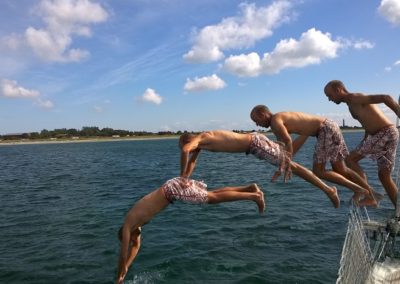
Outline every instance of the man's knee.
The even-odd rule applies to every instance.
[[[346,164],[350,165],[351,164],[358,164],[358,161],[362,159],[364,157],[362,156],[356,152],[352,151],[345,159]]]
[[[207,197],[207,203],[210,204],[214,204],[218,202],[218,200],[217,195],[213,192],[208,192]]]
[[[313,168],[312,170],[315,175],[320,178],[323,176],[324,176],[325,170],[322,166],[321,168],[321,165],[315,165],[314,163]]]
[[[333,171],[341,175],[346,176],[349,174],[349,169],[346,165],[344,160],[338,160],[334,162],[331,162],[332,168]]]

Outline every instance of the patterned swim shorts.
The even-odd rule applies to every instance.
[[[398,144],[399,138],[399,134],[397,128],[393,125],[388,125],[373,135],[369,135],[356,147],[354,151],[363,156],[365,156],[377,161],[378,169],[387,169],[392,172],[395,164],[396,150]]]
[[[251,134],[252,136],[248,153],[252,154],[261,160],[265,160],[270,163],[274,165],[280,166],[286,160],[287,156],[286,152],[281,145],[271,140],[264,135],[255,132]]]
[[[207,185],[203,182],[185,178],[180,177],[176,177],[167,181],[162,185],[162,189],[167,200],[171,203],[175,201],[180,201],[191,204],[203,204],[207,203],[208,199]]]
[[[332,120],[326,119],[323,124],[320,128],[317,134],[317,142],[315,146],[314,156],[313,159],[314,163],[320,163],[318,164],[329,162],[343,161],[349,153],[339,126]]]

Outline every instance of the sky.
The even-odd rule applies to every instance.
[[[325,84],[334,78],[343,81],[349,91],[370,94],[388,94],[397,99],[400,94],[400,0],[289,0],[275,1],[194,0],[0,0],[0,134],[31,132],[61,128],[81,128],[87,126],[107,127],[135,131],[199,131],[216,129],[239,130],[257,130],[257,126],[251,121],[249,114],[254,105],[266,104],[272,112],[299,111],[326,117],[350,126],[359,126],[358,122],[352,119],[346,106],[329,102],[323,91]],[[394,123],[395,115],[383,104],[382,109]]]

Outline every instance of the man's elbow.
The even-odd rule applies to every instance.
[[[292,147],[292,140],[289,138],[285,138],[281,140],[282,144],[283,142],[284,144],[287,148]]]
[[[189,149],[182,148],[184,149],[181,150],[181,156],[183,157],[187,157],[190,153]]]

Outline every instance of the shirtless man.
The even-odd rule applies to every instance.
[[[378,107],[376,104],[384,103],[399,116],[400,112],[400,106],[390,95],[366,95],[359,93],[351,93],[347,91],[343,83],[337,80],[332,80],[325,86],[324,91],[329,100],[339,104],[343,102],[347,104],[350,112],[353,118],[357,119],[365,130],[365,134],[364,138],[360,143],[350,154],[346,159],[347,164],[361,176],[366,181],[367,177],[358,162],[365,157],[369,157],[377,161],[378,167],[378,176],[393,205],[397,208],[397,187],[391,177],[391,173],[394,166],[396,154],[396,150],[399,138],[398,130],[395,127]],[[400,216],[398,211],[395,216]]]
[[[298,146],[304,143],[308,136],[315,136],[317,140],[314,153],[313,162],[313,172],[320,178],[346,187],[350,189],[354,192],[353,199],[357,204],[359,200],[364,194],[364,199],[360,201],[360,205],[377,206],[377,203],[367,182],[354,171],[346,166],[345,161],[348,151],[340,129],[336,123],[328,119],[318,116],[297,112],[281,112],[274,114],[264,105],[256,105],[251,112],[251,119],[259,126],[267,128],[271,127],[278,140],[284,143],[287,151],[291,157],[296,153],[293,150],[293,142],[290,134],[293,133],[300,135],[296,142]],[[332,166],[332,170],[325,170],[326,162],[330,162]]]
[[[169,205],[175,201],[180,201],[192,204],[213,204],[243,200],[251,200],[256,202],[260,214],[264,212],[265,207],[264,194],[255,183],[245,186],[220,188],[213,191],[207,191],[207,185],[202,182],[181,177],[177,177],[167,181],[159,188],[148,194],[142,198],[128,211],[123,225],[119,231],[118,236],[121,243],[117,278],[115,283],[122,284],[130,266],[133,262],[140,248],[141,242],[141,227],[147,223],[157,214]]]
[[[181,149],[181,177],[188,177],[193,173],[197,158],[201,150],[206,150],[214,152],[223,152],[252,154],[259,158],[279,167],[279,169],[272,178],[272,182],[279,176],[282,171],[285,171],[285,180],[290,177],[290,171],[319,188],[329,197],[335,208],[339,207],[340,203],[336,188],[330,187],[324,183],[310,171],[297,163],[290,160],[281,145],[269,139],[264,135],[258,133],[244,134],[221,130],[203,132],[197,135],[186,133],[180,136],[179,145]]]

